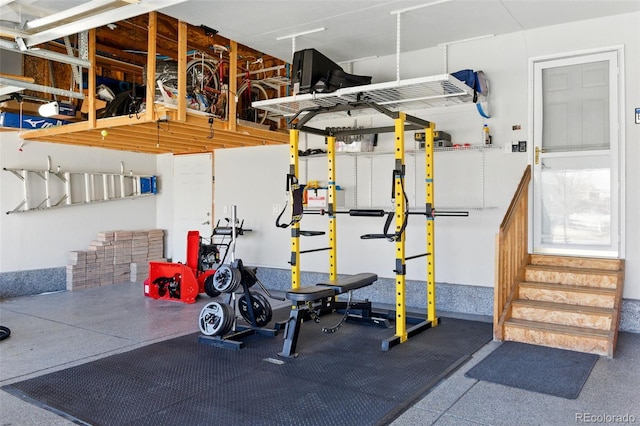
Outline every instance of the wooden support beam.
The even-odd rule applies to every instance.
[[[144,81],[146,89],[146,93],[145,97],[146,101],[146,121],[155,121],[154,110],[155,86],[156,64],[157,42],[156,38],[157,34],[157,13],[154,11],[148,14],[148,31],[147,62],[146,81]]]
[[[92,138],[76,138],[71,135],[61,135],[48,139],[47,142],[61,143],[74,145],[105,148],[137,152],[154,153],[172,153],[176,154],[189,153],[210,152],[215,149],[232,148],[236,146],[230,145],[223,142],[209,141],[206,146],[198,142],[192,143],[183,142],[179,144],[171,143],[157,142],[151,138],[131,140],[111,134],[103,139],[97,131]]]
[[[96,29],[91,29],[88,33],[88,59],[91,64],[91,68],[87,70],[88,76],[87,89],[88,87],[88,122],[91,129],[96,127],[97,114],[96,111],[96,86],[97,82],[95,61],[96,61]],[[87,102],[86,98],[83,102]]]
[[[10,74],[0,73],[0,77],[5,78],[9,78],[15,80],[17,80],[29,83],[34,83],[35,79],[31,77],[27,77],[18,75]]]
[[[186,70],[187,58],[187,23],[179,20],[178,27],[178,98],[177,102],[178,110],[178,115],[177,120],[182,122],[186,121],[186,82],[187,74]]]
[[[190,129],[186,125],[168,126],[164,123],[160,123],[158,128],[153,128],[152,125],[142,126],[127,126],[115,128],[109,130],[109,138],[115,139],[120,138],[134,142],[141,141],[149,141],[157,144],[161,143],[177,147],[198,145],[204,147],[213,142],[226,145],[228,147],[239,147],[255,145],[255,140],[251,139],[243,139],[234,134],[227,131],[221,131],[216,134],[214,138],[208,139],[209,132],[204,129]]]
[[[228,114],[229,130],[234,131],[236,130],[237,120],[236,116],[237,100],[237,91],[238,87],[237,82],[238,58],[238,46],[236,41],[230,41],[230,50],[229,54],[230,58],[229,81],[229,93],[230,95],[228,101]]]

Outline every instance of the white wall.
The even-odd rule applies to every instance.
[[[623,45],[625,49],[626,189],[624,199],[626,206],[625,252],[626,268],[625,298],[640,299],[640,222],[636,213],[640,208],[640,195],[637,190],[640,174],[634,165],[639,157],[640,126],[633,124],[633,108],[640,105],[640,90],[637,79],[640,74],[640,13],[634,13],[522,32],[450,46],[447,67],[450,72],[465,68],[482,69],[491,81],[491,117],[488,121],[495,145],[510,147],[512,140],[530,140],[528,96],[529,86],[529,62],[531,58]],[[436,278],[438,282],[492,286],[494,281],[494,237],[521,175],[532,153],[516,154],[497,149],[485,151],[484,176],[484,202],[488,209],[472,210],[469,218],[436,218]],[[259,236],[253,237],[250,246],[239,245],[239,253],[253,264],[288,268],[289,232],[274,229],[274,204],[282,206],[284,194],[284,181],[288,168],[288,146],[271,148],[248,148],[220,151],[216,154],[216,206],[242,203],[241,216],[260,226]],[[358,235],[381,231],[382,224],[373,219],[357,219],[340,216],[338,224],[338,268],[341,273],[370,271],[386,277],[393,276],[393,254],[389,244],[382,241],[361,241]],[[406,112],[436,123],[438,129],[450,132],[458,143],[479,144],[483,121],[471,105],[443,109]],[[436,208],[448,199],[445,191],[463,192],[465,198],[476,200],[469,161],[451,162],[438,173],[438,157],[435,168]],[[401,78],[407,78],[444,73],[445,67],[441,48],[403,54]],[[395,55],[356,63],[353,73],[374,76],[375,83],[395,79]],[[327,253],[303,254],[302,270],[327,271]],[[421,251],[418,243],[414,244],[411,237],[424,234],[424,226],[413,219],[408,230],[409,239],[407,254]],[[302,229],[325,229],[326,218],[305,216]],[[322,167],[310,165],[310,172],[305,176],[303,166],[300,173],[302,180],[317,179],[327,182]],[[323,138],[301,135],[301,149],[323,147]],[[423,265],[409,262],[407,278],[424,279]],[[323,237],[303,238],[302,249],[325,246]],[[376,171],[373,176],[383,176],[380,185],[384,199],[389,191],[387,182],[389,173]],[[315,127],[353,125],[353,118],[345,122],[312,123]],[[378,150],[388,149],[392,142],[388,136],[381,138]],[[377,118],[358,118],[358,125],[375,125]],[[342,170],[339,166],[337,184],[349,178],[341,176]],[[512,125],[520,125],[522,130],[513,132]],[[455,155],[457,153],[440,153],[436,156]],[[411,142],[412,131],[404,137]],[[439,178],[445,170],[448,178]],[[242,183],[248,174],[250,183]]]
[[[277,146],[264,146],[247,149],[239,148],[217,150],[215,154],[215,200],[214,221],[230,218],[232,205],[236,206],[238,219],[245,220],[244,227],[253,230],[237,239],[236,256],[257,266],[287,267],[290,247],[289,230],[277,229],[274,222],[285,202],[285,178],[288,168],[288,145]]]
[[[5,214],[16,207],[23,198],[23,184],[17,177],[6,171],[0,171],[0,272],[6,272],[59,267],[67,265],[69,251],[86,249],[100,231],[156,228],[156,196],[104,202],[39,211]],[[20,141],[16,132],[0,132],[0,166],[4,168],[21,168],[35,170],[47,170],[47,157],[51,156],[52,168],[60,166],[62,171],[80,171],[120,173],[120,162],[124,162],[126,172],[132,170],[135,174],[148,175],[156,174],[156,156],[120,151],[27,141],[19,152]]]
[[[640,299],[640,223],[637,213],[640,209],[640,171],[635,165],[640,157],[640,125],[634,124],[633,108],[640,106],[640,12],[517,33],[450,46],[447,65],[449,72],[464,68],[483,69],[491,81],[493,118],[488,121],[496,145],[510,144],[512,140],[529,140],[528,78],[530,58],[605,47],[624,45],[626,97],[625,112],[626,191],[624,195],[626,214],[625,244],[626,270],[625,298]],[[22,152],[18,152],[19,141],[15,132],[0,132],[0,166],[45,169],[49,154],[54,164],[68,170],[119,171],[120,160],[137,173],[160,175],[160,194],[155,197],[118,201],[46,211],[6,215],[5,211],[13,209],[21,197],[22,185],[14,175],[0,171],[0,272],[65,266],[67,251],[85,248],[100,230],[162,227],[169,230],[173,223],[171,174],[173,167],[172,155],[155,156],[65,145],[28,142]],[[238,217],[246,219],[245,226],[255,231],[238,239],[237,255],[258,266],[289,267],[289,231],[275,228],[275,211],[284,204],[284,182],[288,167],[288,145],[218,150],[215,154],[215,218],[229,216],[230,205],[238,205]],[[498,149],[485,152],[484,203],[493,209],[472,210],[469,218],[436,218],[436,281],[491,287],[494,279],[494,235],[530,154],[511,154]],[[368,270],[392,277],[393,259],[391,244],[380,241],[361,241],[358,235],[381,231],[381,220],[339,217],[339,271],[349,273]],[[483,121],[470,105],[447,109],[408,112],[436,123],[438,129],[449,131],[457,142],[478,144]],[[448,157],[436,163],[436,208],[446,202],[456,202],[461,190],[476,203],[475,173],[469,162],[459,164]],[[407,78],[444,73],[443,50],[434,48],[403,54],[401,78]],[[373,75],[375,83],[395,79],[395,55],[354,64],[353,73]],[[327,271],[327,253],[321,252],[302,256],[303,270]],[[413,217],[409,230],[408,254],[422,251],[418,243],[425,228]],[[325,229],[326,217],[304,217],[303,229]],[[415,260],[408,264],[409,278],[423,279],[422,260]],[[302,135],[301,148],[323,147],[322,139]],[[326,245],[323,237],[303,239],[303,249]],[[389,175],[385,170],[381,175],[382,203],[387,196]],[[385,136],[380,139],[380,150],[388,148],[392,138]],[[437,179],[445,172],[440,168],[444,161],[453,162],[446,170],[449,177]],[[349,177],[340,168],[338,178],[349,184]],[[373,119],[361,118],[357,125],[374,124]],[[515,133],[511,130],[513,124],[522,125],[522,131]],[[327,180],[320,170],[320,176],[306,178]],[[410,141],[413,133],[408,131],[406,138]],[[438,158],[452,153],[440,153]]]

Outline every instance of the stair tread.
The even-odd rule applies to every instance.
[[[557,283],[551,283],[532,281],[521,281],[520,286],[540,288],[563,291],[567,291],[585,293],[592,293],[612,295],[616,294],[616,288],[595,287],[593,286],[573,285]]]
[[[613,270],[593,268],[586,268],[569,266],[559,265],[554,265],[528,264],[525,268],[527,269],[552,271],[565,272],[577,274],[587,274],[594,275],[592,274],[605,275],[616,275],[621,271],[617,270]]]
[[[601,338],[609,338],[610,330],[605,330],[583,327],[572,326],[555,324],[540,322],[524,320],[512,318],[505,322],[505,326],[512,325],[525,328],[542,330],[564,334],[585,336]]]
[[[614,270],[620,270],[624,268],[624,260],[615,258],[592,258],[588,257],[566,256],[535,254],[531,255],[531,264],[538,265],[556,265],[561,266],[556,262],[564,260],[565,261],[564,266],[569,266],[577,268],[584,268],[578,263],[587,264],[591,262],[609,266],[601,269]]]
[[[601,315],[611,316],[613,313],[613,309],[593,306],[580,305],[554,302],[532,300],[526,299],[517,299],[512,302],[513,306],[518,305],[541,308],[550,310],[567,311],[572,311],[577,313]]]

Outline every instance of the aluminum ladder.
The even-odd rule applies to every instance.
[[[151,175],[136,175],[132,172],[124,173],[124,161],[120,165],[120,173],[96,172],[75,172],[61,171],[59,165],[56,170],[52,170],[50,157],[48,157],[48,166],[46,170],[34,170],[15,168],[2,168],[11,173],[23,182],[23,198],[14,209],[6,212],[7,214],[89,204],[93,203],[135,198],[157,194],[157,176]]]

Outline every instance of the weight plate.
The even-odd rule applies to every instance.
[[[231,286],[231,282],[233,278],[233,274],[231,268],[227,265],[220,265],[214,274],[213,282],[213,286],[216,290],[220,292],[224,292]]]
[[[11,331],[8,327],[0,326],[0,340],[3,340],[11,336]]]
[[[273,312],[270,303],[266,297],[260,293],[254,293],[257,299],[258,298],[259,299],[265,308],[266,314],[266,323],[270,322],[272,318]]]
[[[228,265],[221,265],[216,271],[214,275],[213,281],[213,287],[218,291],[224,293],[231,293],[235,291],[238,287],[240,283],[241,279],[241,274],[239,270]]]
[[[268,324],[272,318],[272,309],[267,299],[259,293],[250,292],[251,305],[252,307],[255,320],[255,326],[262,327]],[[251,323],[251,318],[246,298],[243,295],[238,302],[238,307],[243,318],[249,323]]]
[[[224,330],[228,327],[229,317],[234,315],[233,314],[229,315],[229,310],[225,308],[226,304],[222,304],[218,302],[211,302],[206,304],[202,310],[199,317],[199,328],[202,333],[209,336],[223,335],[229,330]]]
[[[215,274],[211,274],[205,279],[204,286],[205,291],[207,295],[211,297],[215,297],[221,294],[220,291],[216,290],[214,286],[214,278]]]
[[[234,292],[240,289],[241,291],[242,275],[242,274],[240,270],[236,268],[232,268],[233,274],[234,276],[233,285],[229,292]]]
[[[231,267],[232,275],[232,280],[231,285],[227,291],[229,293],[231,293],[237,291],[240,287],[242,280],[242,274],[240,270],[236,268]]]
[[[221,304],[225,312],[225,323],[223,328],[220,332],[220,335],[224,336],[232,330],[234,323],[235,318],[235,314],[234,310],[232,306],[228,304]]]
[[[243,295],[238,301],[238,308],[242,317],[251,325],[251,321],[248,309],[248,305],[245,296]],[[257,312],[253,314],[257,317]],[[251,299],[253,303],[253,298],[251,298]]]

